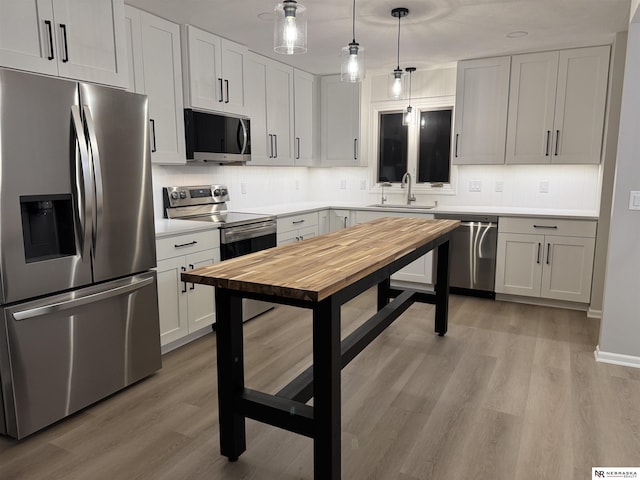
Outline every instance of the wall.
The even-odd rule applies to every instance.
[[[640,137],[638,133],[640,125],[640,37],[640,23],[632,23],[629,28],[617,157],[614,192],[609,241],[603,310],[597,359],[601,361],[624,363],[640,367],[640,298],[637,280],[640,269],[640,211],[629,210],[629,191],[640,190]]]

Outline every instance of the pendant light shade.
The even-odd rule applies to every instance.
[[[411,88],[412,86],[411,81],[412,77],[412,73],[416,71],[416,67],[408,67],[404,70],[409,73],[409,86],[408,95],[409,103],[403,117],[403,125],[413,125],[415,122],[415,117],[416,115],[411,105]]]
[[[356,42],[355,35],[355,0],[353,0],[352,31],[353,39],[347,46],[342,48],[341,57],[341,81],[354,83],[363,81],[365,73],[365,50]]]
[[[278,53],[290,55],[297,54],[301,54],[307,52],[307,27],[306,18],[304,13],[306,8],[294,0],[285,0],[275,6],[274,41],[274,51]]]
[[[406,8],[401,7],[399,8],[395,8],[391,11],[391,15],[395,18],[398,18],[397,54],[397,67],[393,71],[390,78],[390,89],[389,94],[391,97],[396,99],[401,98],[404,88],[403,70],[399,67],[400,39],[400,19],[408,15],[410,11]]]

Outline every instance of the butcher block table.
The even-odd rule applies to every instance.
[[[220,445],[221,454],[234,462],[245,450],[245,418],[249,417],[314,439],[314,475],[316,480],[341,479],[341,370],[388,326],[416,301],[435,304],[435,332],[443,337],[447,330],[449,279],[448,253],[451,232],[460,224],[458,220],[432,220],[409,218],[382,218],[321,236],[239,257],[182,274],[182,281],[216,286],[216,318]],[[244,388],[242,297],[311,309],[313,313],[313,365],[277,393],[269,394]],[[390,275],[437,247],[436,287],[434,293],[393,290],[390,285]],[[340,331],[341,305],[377,284],[377,313],[342,341]],[[313,407],[305,404],[313,397]]]

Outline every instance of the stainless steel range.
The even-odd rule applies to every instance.
[[[229,199],[229,193],[226,185],[200,185],[196,186],[176,186],[163,188],[165,218],[201,221],[215,224],[220,232],[221,260],[226,260],[276,246],[276,217],[262,214],[233,212],[228,211],[226,203]],[[272,304],[243,299],[243,315],[244,321],[250,319],[271,308]]]

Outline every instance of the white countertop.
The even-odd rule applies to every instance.
[[[160,219],[162,220],[155,219],[155,230],[156,238],[184,233],[190,233],[198,231],[214,230],[218,228],[217,226],[210,223],[190,220],[172,219]]]
[[[439,213],[457,213],[482,214],[504,216],[520,216],[546,218],[559,218],[593,220],[598,220],[598,212],[591,210],[549,209],[537,208],[501,207],[481,206],[454,206],[440,205],[431,209],[412,209],[387,207],[383,208],[354,203],[328,202],[298,202],[287,204],[281,204],[251,208],[242,208],[237,211],[253,213],[261,213],[279,216],[316,211],[330,208],[337,209],[352,209],[378,211],[390,211],[432,214]]]

